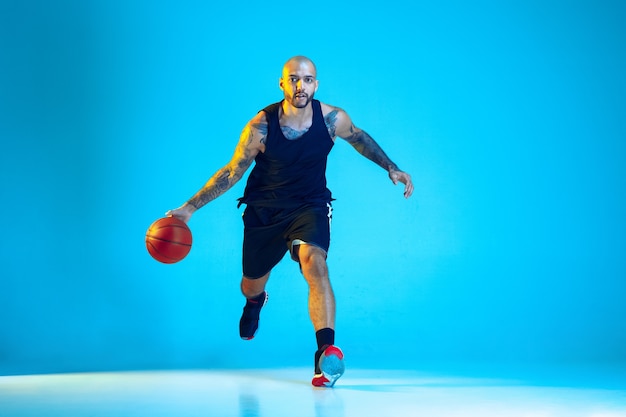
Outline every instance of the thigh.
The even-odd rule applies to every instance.
[[[296,217],[289,230],[287,238],[291,252],[292,259],[298,261],[298,250],[301,245],[311,246],[321,249],[325,254],[328,252],[330,244],[330,236],[332,216],[332,206],[328,204],[324,206],[314,206],[303,209]]]
[[[243,275],[249,279],[256,279],[264,277],[284,256],[287,251],[284,235],[285,222],[271,223],[276,216],[275,209],[262,208],[247,206],[243,214],[244,232],[242,259]]]

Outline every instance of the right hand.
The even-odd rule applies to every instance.
[[[167,211],[165,214],[168,217],[175,217],[187,223],[190,219],[193,214],[196,210],[191,204],[185,203],[181,207]]]

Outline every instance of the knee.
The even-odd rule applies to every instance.
[[[328,272],[326,260],[326,252],[319,248],[312,246],[301,247],[300,256],[300,262],[301,270],[305,278],[309,283],[309,285],[318,285],[323,284],[328,281]]]
[[[256,296],[252,287],[245,279],[242,279],[240,287],[241,288],[241,292],[245,298],[252,298]]]
[[[326,267],[326,252],[320,248],[310,245],[302,245],[299,250],[298,257],[299,257],[299,261],[303,268],[308,267]]]
[[[269,276],[269,273],[265,276],[257,279],[252,279],[244,277],[242,278],[240,286],[242,294],[247,298],[253,298],[259,295],[263,292],[265,288],[265,284]]]

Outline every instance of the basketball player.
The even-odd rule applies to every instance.
[[[302,273],[309,286],[308,304],[310,317],[315,330],[318,349],[315,353],[313,385],[319,387],[331,387],[344,372],[343,353],[335,344],[335,298],[329,279],[326,260],[330,241],[331,193],[327,187],[325,174],[328,155],[337,137],[344,139],[360,153],[386,170],[392,182],[404,184],[404,195],[407,199],[414,192],[410,175],[400,170],[366,132],[355,126],[345,111],[313,99],[319,84],[314,63],[304,56],[295,56],[285,63],[279,83],[284,99],[263,109],[247,123],[241,134],[232,159],[214,174],[198,192],[182,206],[166,213],[188,222],[193,213],[231,188],[255,161],[255,165],[250,174],[240,204],[246,204],[243,216],[244,227],[242,292],[247,299],[240,322],[240,337],[248,341],[253,338],[258,327],[260,312],[268,298],[265,288],[271,272],[288,250],[294,261],[298,262]]]

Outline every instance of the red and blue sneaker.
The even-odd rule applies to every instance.
[[[337,346],[331,345],[324,349],[317,363],[314,376],[312,380],[312,385],[316,387],[332,387],[335,383],[344,373],[345,369],[343,352]]]

